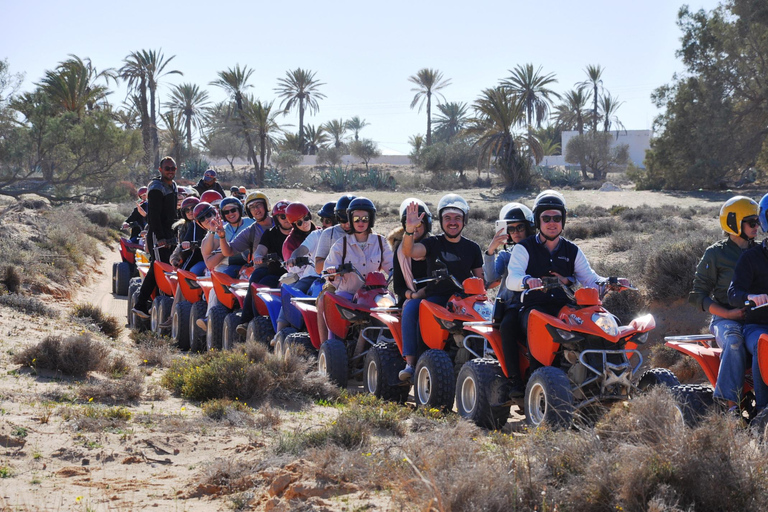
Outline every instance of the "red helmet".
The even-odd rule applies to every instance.
[[[145,186],[143,186],[139,188],[137,192],[137,196],[140,196],[144,194],[147,194],[148,190],[149,189]]]
[[[202,223],[203,217],[207,216],[208,212],[212,211],[215,215],[216,211],[215,208],[210,204],[206,202],[199,202],[195,207],[193,211],[193,215],[195,220]]]
[[[183,211],[185,209],[189,208],[193,208],[198,205],[200,202],[199,198],[193,197],[187,197],[182,201],[181,206],[181,210]]]
[[[208,190],[203,193],[200,198],[200,201],[203,202],[209,203],[213,205],[217,205],[223,198],[221,194],[217,191],[213,190]]]
[[[274,204],[271,214],[274,217],[278,215],[285,214],[288,207],[291,203],[287,200],[281,200]]]
[[[297,202],[294,202],[289,204],[285,211],[286,218],[292,224],[302,219],[309,214],[309,210],[305,204]]]

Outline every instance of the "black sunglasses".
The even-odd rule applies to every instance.
[[[277,218],[281,220],[285,220],[286,219],[286,215],[284,214],[280,214],[276,215]]]
[[[552,215],[554,216],[546,215],[541,215],[541,220],[543,223],[547,223],[552,222],[559,223],[563,220],[561,215]]]
[[[521,233],[526,231],[526,226],[523,224],[521,224],[516,226],[510,225],[508,225],[507,229],[507,233],[510,233],[517,232]]]
[[[183,214],[184,213],[185,214],[190,212],[193,211],[194,208],[192,207],[186,207],[181,210]]]
[[[754,228],[758,226],[759,224],[759,220],[752,218],[754,219],[745,219],[744,218],[743,223],[748,225],[750,228]]]
[[[166,171],[176,171],[177,169],[177,167],[175,166],[165,166],[162,168]]]
[[[232,209],[222,210],[221,212],[224,216],[229,215],[240,211],[236,208],[230,208]]]
[[[304,222],[308,222],[311,221],[311,215],[307,215],[302,219],[297,220],[295,223],[296,225],[300,227],[302,226]]]
[[[215,210],[211,208],[204,213],[197,217],[197,221],[203,222],[212,218],[216,216],[217,214]]]

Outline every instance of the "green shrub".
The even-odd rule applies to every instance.
[[[234,413],[247,414],[251,414],[252,410],[246,403],[238,401],[233,401],[229,399],[214,399],[203,403],[201,407],[204,414],[210,418],[219,421],[226,418]]]
[[[73,313],[74,317],[92,321],[98,327],[100,331],[110,338],[117,339],[122,331],[122,327],[117,319],[113,316],[105,314],[99,307],[92,304],[87,303],[74,306]]]
[[[20,274],[17,268],[9,264],[2,272],[3,276],[2,282],[9,293],[18,294],[21,290],[22,279]]]
[[[353,190],[357,186],[360,179],[359,173],[353,169],[340,165],[321,172],[319,177],[320,185],[329,188],[333,191],[338,192]]]
[[[60,336],[48,336],[36,345],[30,346],[13,356],[13,363],[25,366],[59,371],[66,375],[83,376],[92,371],[99,371],[108,367],[110,351],[108,347],[102,343],[92,339],[87,332],[86,334],[64,338]]]

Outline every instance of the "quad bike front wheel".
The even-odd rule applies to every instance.
[[[429,408],[451,408],[454,402],[455,384],[454,367],[449,355],[444,350],[430,349],[423,353],[418,361],[415,371],[414,395],[417,406]]]
[[[312,343],[309,333],[303,332],[293,332],[284,337],[282,341],[282,356],[285,357],[295,354],[299,351],[303,351],[304,354],[311,357],[315,357],[318,354]],[[278,343],[280,343],[281,339],[278,339]]]
[[[127,295],[131,278],[131,265],[126,262],[118,262],[114,268],[113,292],[119,296],[123,296]]]
[[[207,309],[207,302],[201,301],[193,303],[190,312],[188,325],[190,342],[190,351],[194,353],[206,351],[206,332],[196,325],[197,319],[205,318]]]
[[[643,392],[648,391],[653,387],[658,386],[666,387],[670,389],[680,384],[676,376],[669,370],[665,368],[651,368],[644,372],[638,382],[637,386],[639,390]]]
[[[456,407],[460,416],[473,422],[482,428],[497,429],[502,428],[506,423],[510,414],[510,406],[507,401],[507,381],[497,361],[488,359],[475,359],[467,362],[461,367],[456,385]]]
[[[675,398],[677,406],[683,418],[685,424],[690,427],[696,427],[714,405],[713,391],[711,387],[700,385],[682,384],[671,388],[672,393]]]
[[[248,326],[247,340],[262,343],[268,346],[275,335],[274,329],[270,318],[266,316],[255,316]]]
[[[531,375],[526,387],[524,402],[524,410],[527,423],[534,428],[538,428],[546,423],[554,429],[565,429],[571,427],[574,411],[574,398],[570,386],[570,382],[566,374],[560,368],[546,366],[537,369]]]
[[[223,324],[222,339],[222,350],[232,350],[236,343],[240,343],[244,341],[244,337],[238,334],[236,330],[237,325],[239,325],[241,317],[241,311],[230,313],[225,317]]]
[[[208,319],[206,333],[206,347],[208,351],[222,349],[222,337],[225,317],[231,312],[227,307],[219,304],[211,308],[208,313]]]
[[[150,322],[152,332],[159,334],[165,334],[168,330],[160,327],[160,324],[165,321],[170,317],[172,304],[173,304],[173,298],[165,296],[158,295],[152,302]]]
[[[333,338],[330,338],[321,345],[318,356],[318,371],[322,374],[327,375],[329,379],[342,389],[346,388],[348,380],[348,357],[345,344],[341,341]]]
[[[180,300],[173,308],[171,313],[172,317],[171,337],[179,349],[185,351],[189,350],[190,346],[189,319],[192,304],[185,300]]]
[[[275,342],[273,348],[274,353],[281,357],[285,355],[286,351],[288,348],[288,337],[293,334],[297,332],[293,327],[285,327],[277,332],[274,336]],[[253,330],[253,336],[255,337],[256,326]],[[312,353],[316,353],[317,351],[313,349]],[[249,332],[251,332],[250,325],[249,326]]]
[[[383,399],[402,403],[406,401],[411,387],[399,380],[399,372],[405,368],[405,362],[398,349],[394,343],[376,343],[366,354],[363,371],[363,382],[365,391]]]

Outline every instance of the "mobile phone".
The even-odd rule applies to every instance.
[[[495,222],[495,231],[497,232],[500,230],[506,230],[507,226],[507,221],[505,220],[498,220],[496,221]]]

